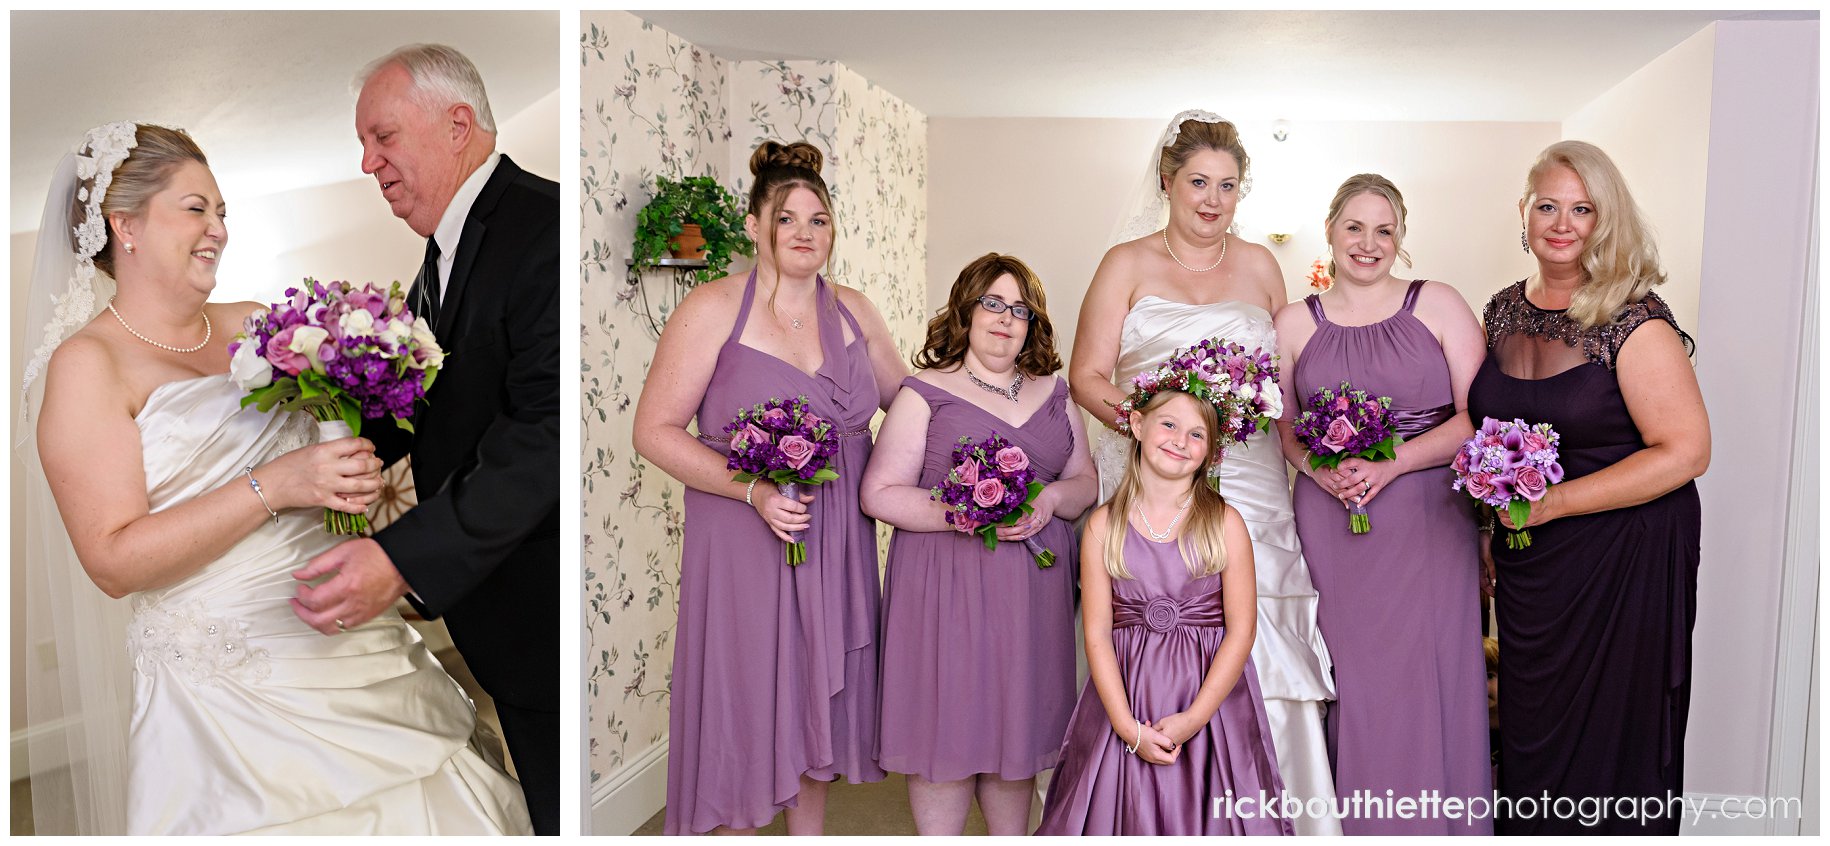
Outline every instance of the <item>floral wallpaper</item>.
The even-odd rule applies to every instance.
[[[748,189],[750,151],[763,139],[808,140],[829,154],[825,169],[839,229],[828,277],[866,292],[884,315],[905,358],[920,341],[923,325],[926,247],[926,117],[839,63],[820,61],[727,61],[625,12],[587,12],[580,19],[581,222],[582,561],[590,781],[604,782],[666,738],[683,514],[681,485],[637,457],[630,446],[632,413],[656,344],[645,310],[662,322],[681,291],[666,270],[632,281],[626,271],[636,214],[647,201],[654,175],[713,175],[742,196]]]

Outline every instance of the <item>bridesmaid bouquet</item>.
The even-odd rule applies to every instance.
[[[1270,427],[1271,421],[1282,415],[1282,395],[1277,380],[1276,356],[1263,350],[1248,350],[1239,344],[1213,337],[1179,350],[1155,369],[1141,372],[1132,379],[1134,392],[1118,405],[1118,431],[1130,434],[1129,413],[1146,405],[1156,394],[1166,390],[1183,391],[1215,406],[1223,430],[1213,439],[1223,458],[1226,448]],[[1221,462],[1215,461],[1209,473],[1217,475]]]
[[[805,395],[786,401],[776,398],[743,410],[723,429],[732,439],[726,467],[738,471],[734,478],[742,484],[765,478],[774,482],[781,495],[797,502],[803,487],[816,486],[839,478],[839,474],[828,466],[839,448],[839,441],[831,423],[810,412]],[[784,555],[787,565],[794,566],[804,563],[806,555],[803,530],[792,533]]]
[[[1294,434],[1310,453],[1309,462],[1311,469],[1336,468],[1347,458],[1358,457],[1368,461],[1394,460],[1396,447],[1404,441],[1394,430],[1389,409],[1392,400],[1388,397],[1373,397],[1343,381],[1338,391],[1324,387],[1312,394],[1304,404],[1306,410],[1293,421]],[[1370,516],[1361,504],[1349,503],[1350,529],[1353,534],[1364,534],[1370,531]]]
[[[994,433],[978,444],[963,437],[952,453],[953,468],[945,482],[931,490],[931,498],[949,507],[946,519],[958,532],[980,534],[988,550],[995,550],[998,543],[996,530],[1034,512],[1033,502],[1045,486],[1036,480],[1026,452]],[[1023,540],[1039,569],[1048,569],[1056,562],[1056,555],[1038,544],[1033,537]]]
[[[360,434],[364,420],[392,419],[396,426],[411,432],[413,411],[434,382],[445,355],[424,319],[412,315],[398,281],[384,291],[371,284],[358,288],[346,282],[321,283],[307,277],[301,287],[286,290],[287,300],[253,311],[230,344],[232,380],[249,394],[240,400],[243,407],[254,404],[261,410],[308,411],[319,423],[321,441]],[[325,530],[340,535],[363,534],[369,529],[366,515],[325,510]]]
[[[1476,500],[1494,508],[1506,508],[1514,524],[1522,527],[1528,522],[1531,504],[1541,499],[1549,487],[1564,480],[1564,470],[1558,462],[1560,437],[1548,423],[1528,424],[1521,419],[1503,421],[1485,417],[1481,429],[1459,449],[1450,465],[1457,475],[1452,487],[1466,492]],[[1519,529],[1508,532],[1507,543],[1509,549],[1524,549],[1532,543],[1529,530]]]

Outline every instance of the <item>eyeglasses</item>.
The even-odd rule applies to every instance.
[[[1021,304],[1012,305],[998,299],[988,296],[980,296],[977,301],[979,305],[994,314],[1001,314],[1008,310],[1016,319],[1026,321],[1034,320],[1035,312],[1026,306]]]

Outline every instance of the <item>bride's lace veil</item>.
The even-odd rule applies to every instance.
[[[14,439],[15,453],[26,469],[24,489],[14,491],[26,504],[24,560],[15,562],[26,574],[26,642],[27,744],[34,830],[37,834],[126,834],[126,748],[132,674],[125,642],[130,611],[127,601],[109,598],[91,582],[76,558],[39,460],[36,428],[43,397],[45,368],[57,345],[100,313],[114,290],[114,281],[92,263],[105,231],[99,207],[113,171],[134,144],[135,124],[122,122],[92,128],[77,152],[65,155],[54,171],[38,235],[25,324],[28,354]],[[83,201],[88,213],[73,227],[72,208]]]
[[[1116,223],[1108,245],[1117,245],[1153,234],[1167,225],[1169,212],[1167,197],[1160,175],[1162,150],[1175,142],[1185,121],[1195,120],[1207,123],[1231,123],[1224,118],[1206,110],[1193,109],[1180,112],[1171,120],[1154,146],[1141,179],[1136,184]],[[1238,196],[1242,199],[1250,192],[1251,176],[1249,170],[1241,174]]]

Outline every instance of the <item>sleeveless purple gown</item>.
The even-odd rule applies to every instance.
[[[827,781],[842,775],[854,783],[881,780],[885,775],[872,759],[876,744],[878,577],[874,522],[862,513],[857,492],[872,446],[868,425],[880,402],[862,331],[825,279],[818,280],[818,340],[825,355],[814,375],[738,342],[755,299],[755,273],[750,274],[734,329],[717,352],[717,365],[696,417],[702,441],[723,453],[729,442],[715,439],[738,410],[765,400],[805,395],[813,412],[834,423],[843,444],[832,465],[841,478],[813,489],[806,562],[792,569],[783,563],[783,544],[745,502],[690,489],[686,490],[678,624],[671,695],[666,834],[706,833],[716,827],[759,828],[796,803],[801,775]],[[845,345],[840,320],[851,326],[855,340]]]
[[[1480,639],[1477,534],[1471,499],[1451,488],[1454,473],[1445,465],[1400,475],[1368,507],[1372,530],[1353,536],[1344,506],[1306,475],[1297,478],[1294,499],[1297,527],[1319,596],[1318,621],[1332,652],[1338,700],[1328,713],[1327,731],[1337,793],[1343,800],[1362,790],[1382,799],[1389,789],[1394,796],[1492,797],[1485,667]],[[1344,380],[1374,396],[1390,396],[1399,435],[1417,437],[1452,417],[1455,411],[1448,364],[1434,335],[1412,312],[1424,280],[1412,281],[1399,312],[1364,327],[1330,323],[1317,295],[1305,299],[1317,329],[1299,356],[1286,394],[1299,403],[1320,387],[1337,387]],[[1377,818],[1363,814],[1342,819],[1343,834],[1492,834],[1491,820]]]
[[[890,544],[885,587],[881,696],[880,764],[887,771],[918,775],[931,781],[952,781],[983,773],[1007,780],[1027,779],[1056,764],[1075,693],[1074,585],[1077,544],[1072,522],[1055,519],[1034,538],[1058,557],[1054,567],[1040,570],[1023,542],[1002,542],[991,552],[977,535],[896,530]],[[1043,485],[1058,479],[1073,452],[1067,382],[1057,378],[1049,400],[1018,427],[947,391],[910,376],[902,384],[926,399],[931,411],[920,485],[939,486],[952,468],[951,453],[962,436],[980,440],[995,432],[1024,450]]]
[[[1174,765],[1156,765],[1128,752],[1115,733],[1093,682],[1089,679],[1071,719],[1061,761],[1051,783],[1037,835],[1152,835],[1293,834],[1289,820],[1256,815],[1213,815],[1212,800],[1230,795],[1256,803],[1261,792],[1273,800],[1284,790],[1255,668],[1248,657],[1240,676],[1205,728],[1188,740]],[[1124,565],[1135,578],[1113,581],[1113,644],[1128,699],[1136,716],[1151,721],[1191,706],[1225,636],[1220,573],[1192,580],[1175,541],[1155,544],[1127,526]]]

